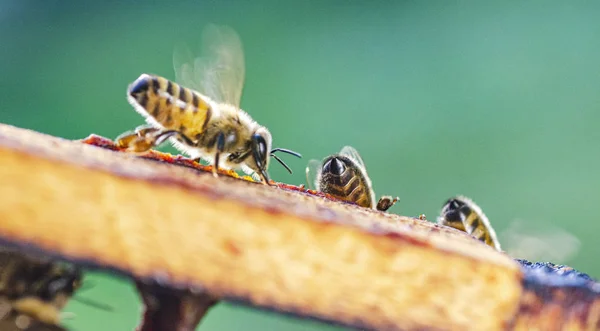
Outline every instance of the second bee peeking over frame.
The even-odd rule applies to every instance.
[[[463,231],[475,238],[494,248],[501,252],[501,246],[494,229],[491,225],[487,217],[478,205],[470,199],[464,196],[457,196],[446,201],[437,220],[439,224],[452,227],[458,230]]]
[[[205,57],[194,59],[188,51],[186,55],[182,49],[175,53],[174,60],[177,81],[185,87],[160,76],[143,74],[128,88],[128,100],[137,112],[143,116],[148,124],[138,127],[132,132],[126,132],[116,139],[117,145],[133,152],[142,153],[169,140],[179,150],[186,153],[197,160],[204,159],[213,165],[213,173],[216,177],[219,167],[230,169],[240,169],[266,184],[270,182],[268,171],[270,157],[273,157],[291,173],[290,168],[273,153],[282,152],[301,157],[299,153],[280,148],[272,148],[272,136],[268,129],[255,121],[239,107],[245,78],[245,66],[242,46],[238,36],[231,28],[210,26],[205,31]]]
[[[357,150],[350,146],[346,146],[337,154],[331,155],[322,161],[316,160],[310,160],[306,169],[307,183],[309,187],[331,195],[339,199],[356,204],[362,207],[385,211],[394,205],[400,199],[389,196],[382,196],[376,204],[375,196],[370,178],[368,177],[364,163]]]

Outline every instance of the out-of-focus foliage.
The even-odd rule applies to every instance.
[[[113,137],[144,122],[125,101],[126,86],[144,72],[154,73],[173,79],[172,52],[177,41],[197,46],[205,23],[228,24],[238,31],[246,49],[247,78],[242,105],[254,118],[271,129],[275,146],[291,148],[302,153],[305,159],[285,158],[295,171],[292,177],[274,162],[270,173],[274,179],[294,184],[304,183],[304,167],[310,158],[322,158],[348,144],[356,147],[363,157],[377,193],[399,195],[401,200],[390,212],[415,216],[423,212],[433,220],[446,199],[460,193],[471,197],[484,209],[500,236],[505,250],[512,241],[521,255],[538,244],[518,245],[513,224],[518,220],[530,237],[554,238],[541,230],[546,226],[566,232],[569,254],[553,254],[551,250],[562,250],[560,238],[546,251],[532,248],[538,261],[560,257],[568,264],[594,276],[600,276],[597,211],[600,194],[600,64],[600,4],[493,2],[459,5],[443,2],[337,1],[256,2],[242,1],[133,2],[0,0],[0,121],[68,138],[81,138],[93,133]],[[96,286],[82,294],[114,305],[117,312],[103,312],[74,302],[67,307],[78,315],[67,324],[77,330],[132,330],[140,313],[138,300],[129,283],[102,275],[92,275]],[[222,303],[209,314],[200,330],[334,330],[330,327]]]

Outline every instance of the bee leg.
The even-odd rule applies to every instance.
[[[143,145],[149,145],[146,141],[146,136],[160,131],[160,129],[153,127],[149,125],[142,125],[137,127],[134,131],[128,131],[118,136],[115,140],[117,147],[129,149],[135,151],[144,151],[150,148]]]
[[[386,211],[396,203],[399,199],[398,197],[394,198],[390,196],[382,196],[379,200],[377,204],[376,209],[380,211]]]
[[[16,299],[13,303],[13,306],[16,311],[26,315],[32,316],[36,319],[48,324],[53,324],[58,325],[60,322],[60,316],[59,312],[57,308],[51,304],[45,302],[39,298],[34,296],[28,296]]]
[[[159,133],[154,136],[154,145],[159,145],[166,141],[168,139],[172,137],[176,137],[183,141],[186,144],[192,146],[196,144],[188,137],[180,132],[176,130],[167,130]]]
[[[212,171],[214,177],[218,177],[218,172],[220,155],[224,150],[225,140],[225,136],[223,132],[221,132],[217,135],[216,142],[216,153],[214,161],[214,163]]]
[[[137,127],[136,127],[134,131],[138,136],[142,137],[147,135],[151,133],[155,133],[160,131],[160,129],[153,127],[149,125],[141,125]]]
[[[121,134],[115,138],[115,145],[120,148],[127,148],[132,144],[134,140],[138,138],[138,135],[134,132],[128,131]]]
[[[154,140],[149,133],[142,136],[135,132],[126,132],[120,135],[115,139],[115,143],[117,147],[125,149],[132,152],[139,153],[146,152],[154,146],[153,142]]]
[[[141,126],[137,128],[134,132],[127,132],[116,138],[116,145],[121,148],[125,148],[130,151],[137,153],[145,152],[156,146],[160,145],[167,139],[174,136],[177,136],[187,144],[193,145],[195,143],[191,139],[184,135],[179,131],[173,130],[162,131],[159,129]]]

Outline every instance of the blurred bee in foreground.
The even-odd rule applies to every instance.
[[[134,132],[127,132],[116,138],[117,145],[130,151],[142,153],[169,140],[175,147],[198,161],[203,159],[213,165],[213,173],[216,177],[219,168],[239,169],[268,184],[270,180],[267,170],[269,166],[270,157],[274,158],[291,173],[291,169],[274,153],[281,152],[301,157],[299,153],[281,148],[272,148],[272,136],[268,129],[254,121],[247,113],[240,109],[240,104],[245,76],[245,65],[242,44],[237,34],[231,28],[211,26],[204,31],[205,56],[194,59],[189,51],[179,48],[174,55],[174,65],[177,83],[155,75],[143,74],[129,86],[127,94],[128,100],[135,110],[143,116],[148,124],[136,128]]]
[[[18,313],[44,323],[58,325],[60,321],[60,312],[77,289],[81,286],[82,276],[81,270],[71,265],[44,260],[15,251],[2,248],[0,252],[0,296],[9,300],[14,310]]]
[[[373,190],[371,181],[367,174],[363,160],[355,149],[350,146],[346,146],[341,149],[339,154],[330,155],[322,161],[316,160],[310,160],[306,170],[307,183],[309,188],[329,194],[341,200],[353,203],[366,208],[372,208],[382,211],[386,211],[400,199],[389,196],[382,196],[375,205],[375,194]]]
[[[12,318],[20,329],[29,329],[30,324],[42,324],[58,326],[60,322],[61,311],[71,298],[103,310],[111,310],[111,307],[73,296],[76,291],[81,288],[83,276],[82,270],[74,265],[40,258],[2,247],[0,251],[0,298],[3,302],[3,307],[10,307],[4,310],[4,314],[0,313],[0,321],[5,321]],[[43,329],[42,326],[35,326],[34,330]]]
[[[498,250],[501,251],[500,243],[493,228],[488,219],[479,206],[469,198],[462,196],[458,196],[448,200],[443,207],[440,215],[438,219],[438,223],[443,225],[452,227],[465,232],[477,239]]]

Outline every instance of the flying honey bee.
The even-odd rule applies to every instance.
[[[20,252],[4,248],[0,248],[0,297],[9,302],[12,310],[19,316],[25,316],[30,320],[51,325],[59,325],[61,310],[65,306],[76,290],[80,288],[82,281],[82,273],[80,269],[71,265],[43,259],[24,254]]]
[[[443,207],[440,215],[437,220],[439,224],[452,227],[465,232],[501,252],[501,246],[494,229],[491,225],[487,217],[478,205],[470,199],[464,196],[458,196],[448,200]]]
[[[274,153],[281,152],[301,157],[299,153],[287,149],[277,148],[272,149],[272,136],[268,129],[254,121],[247,112],[240,109],[240,104],[245,76],[245,65],[242,44],[236,32],[230,28],[210,25],[204,32],[204,56],[193,59],[189,51],[181,47],[174,52],[174,65],[177,83],[155,75],[143,74],[128,87],[127,99],[137,112],[145,118],[147,125],[140,126],[132,132],[127,132],[116,138],[117,145],[133,152],[142,153],[168,140],[178,149],[198,161],[202,159],[213,165],[213,173],[216,177],[218,168],[239,169],[266,184],[270,182],[268,171],[270,157],[274,158],[291,173],[291,169]]]
[[[306,170],[307,183],[309,188],[329,194],[341,200],[353,203],[366,208],[370,208],[382,211],[386,211],[400,199],[389,196],[382,196],[375,205],[375,196],[370,178],[368,177],[364,163],[357,151],[352,146],[346,146],[341,149],[340,153],[329,156],[322,161],[316,160],[310,160]]]

